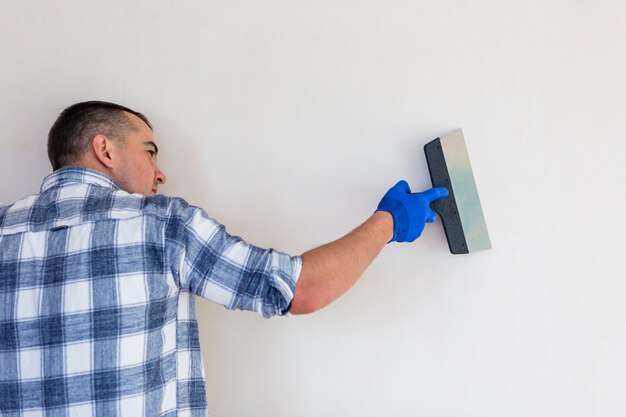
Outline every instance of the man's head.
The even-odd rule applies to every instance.
[[[142,114],[117,104],[99,101],[90,101],[75,104],[65,109],[59,116],[50,130],[48,140],[48,154],[53,170],[68,166],[80,166],[97,170],[110,176],[121,188],[130,193],[139,193],[145,195],[155,194],[159,184],[165,183],[167,177],[160,171],[156,160],[158,149],[152,137],[152,128],[147,118]]]

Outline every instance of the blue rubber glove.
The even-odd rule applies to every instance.
[[[390,242],[394,241],[399,242],[413,242],[421,235],[426,223],[434,222],[437,218],[436,212],[432,211],[429,205],[431,202],[441,198],[447,197],[449,193],[447,189],[442,187],[438,188],[432,188],[421,193],[412,194],[407,182],[402,180],[395,185],[385,194],[376,211],[387,211],[392,215],[394,222],[394,235]]]

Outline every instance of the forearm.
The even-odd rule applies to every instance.
[[[378,211],[371,216],[366,222],[342,238],[309,251],[302,255],[303,265],[296,287],[290,313],[295,314],[305,314],[321,309],[335,300],[352,287],[362,274],[393,236],[393,218],[388,212]]]

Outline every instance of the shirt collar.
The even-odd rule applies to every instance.
[[[117,189],[121,188],[108,176],[98,171],[81,167],[63,167],[48,175],[43,181],[41,187],[41,193],[53,187],[67,184],[80,183],[84,183]]]

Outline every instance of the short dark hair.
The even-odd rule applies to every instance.
[[[102,134],[113,140],[117,140],[124,144],[125,134],[130,130],[137,130],[132,122],[127,116],[125,112],[135,115],[142,120],[152,129],[151,125],[146,116],[129,108],[113,103],[101,101],[87,101],[72,105],[63,110],[49,131],[48,140],[48,155],[54,171],[65,166],[78,162],[87,151],[91,141],[97,134]]]

